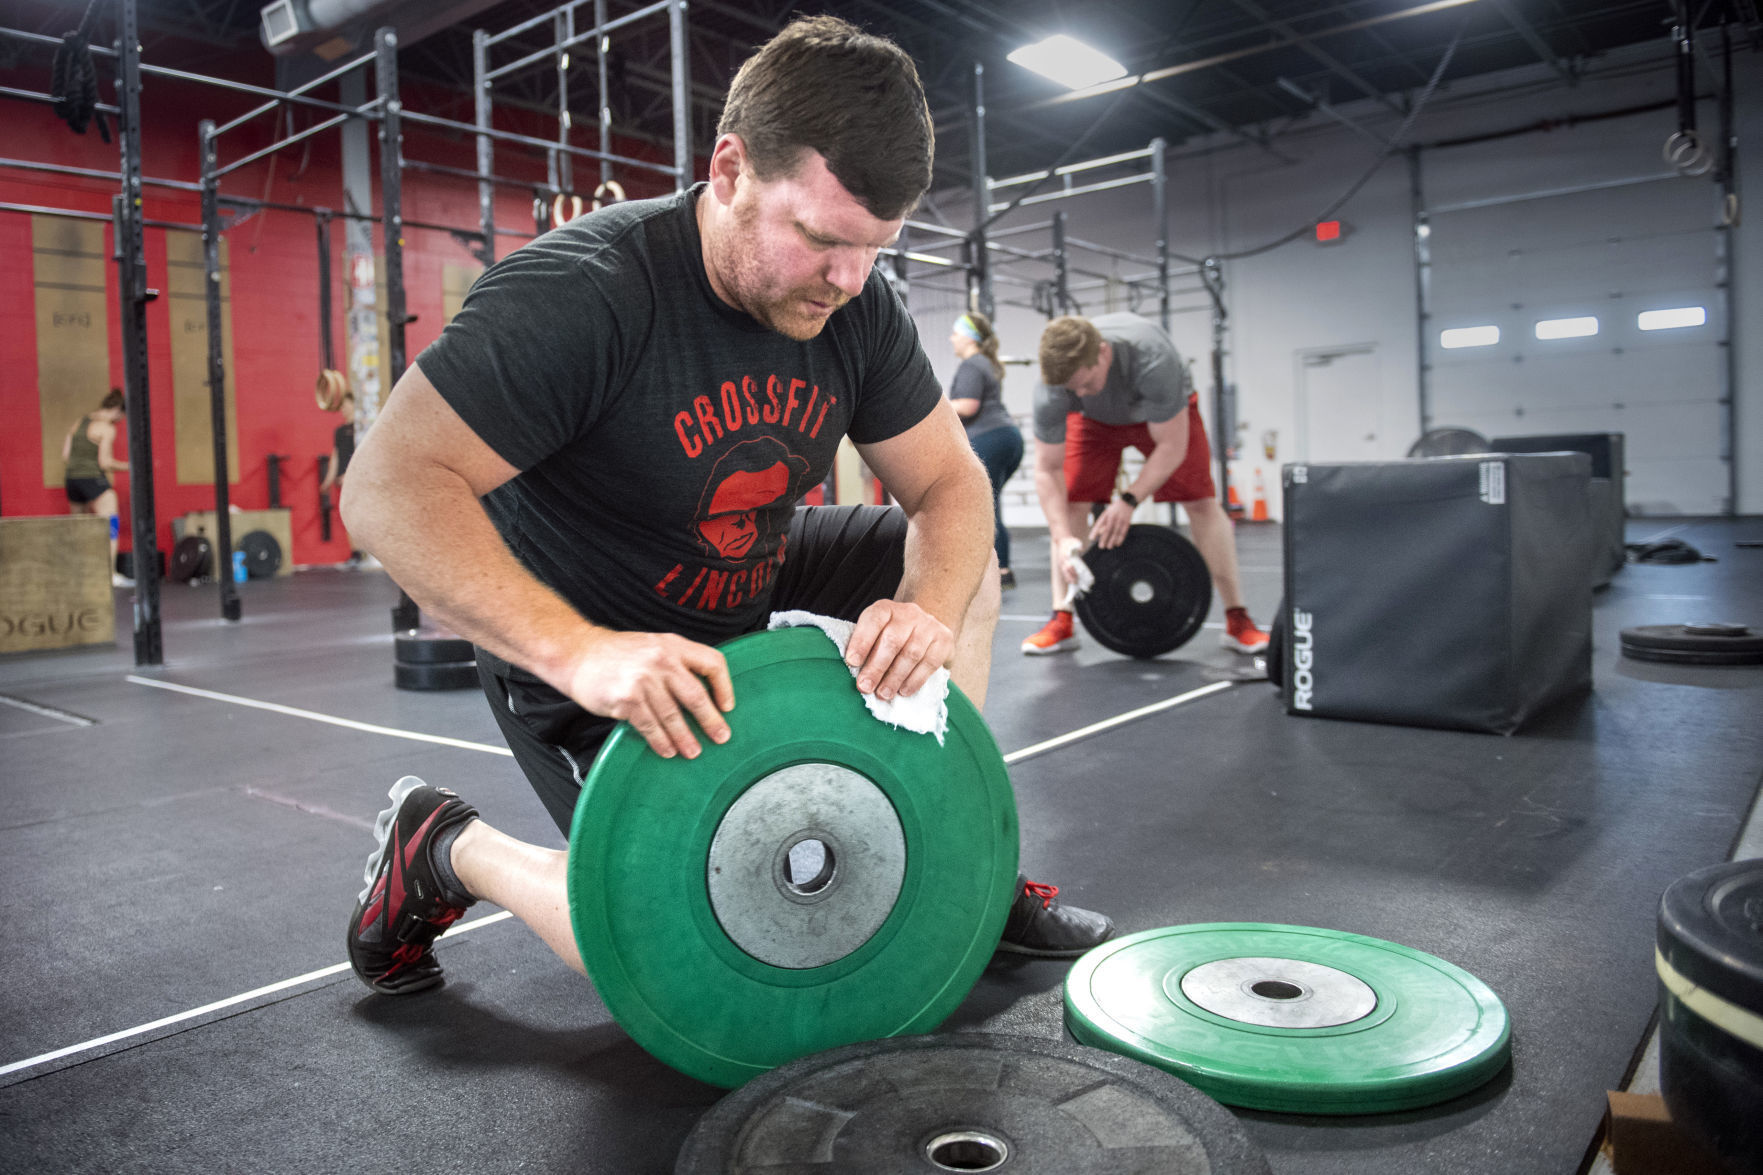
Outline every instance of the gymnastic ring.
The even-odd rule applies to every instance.
[[[323,411],[331,412],[339,410],[342,405],[343,398],[348,392],[348,381],[341,371],[333,369],[323,369],[317,378],[315,389],[315,397],[319,408]]]
[[[1663,150],[1664,159],[1682,173],[1692,175],[1705,174],[1712,165],[1712,156],[1698,133],[1692,129],[1675,131],[1666,141]]]
[[[553,228],[557,228],[582,215],[584,204],[581,195],[558,193],[553,200],[551,210],[551,223]]]
[[[612,202],[624,202],[627,198],[624,190],[618,181],[609,179],[599,184],[593,194],[592,209],[596,211],[603,207],[602,196],[609,194],[612,198]]]

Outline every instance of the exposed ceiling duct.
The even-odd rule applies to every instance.
[[[495,4],[498,0],[457,0],[451,3],[436,3],[431,0],[275,0],[261,8],[259,34],[264,46],[273,54],[284,57],[310,52],[327,61],[366,47],[374,30],[390,26],[397,31],[400,45],[408,46],[444,28],[466,21]]]

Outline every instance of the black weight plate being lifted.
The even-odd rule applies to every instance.
[[[402,690],[431,691],[473,688],[478,687],[479,681],[475,661],[409,664],[395,661],[395,686]]]
[[[1619,635],[1623,654],[1631,659],[1671,663],[1700,664],[1763,664],[1763,635],[1744,625],[1717,623],[1697,623],[1681,625],[1651,625],[1623,629]]]
[[[1182,646],[1200,630],[1211,604],[1211,576],[1197,548],[1172,528],[1138,523],[1130,527],[1122,545],[1110,549],[1092,548],[1083,555],[1095,578],[1094,586],[1076,600],[1075,611],[1087,631],[1105,648],[1132,657],[1153,658]]]
[[[772,1171],[835,1171],[847,1175],[962,1171],[1057,1175],[1266,1175],[1269,1164],[1228,1111],[1191,1086],[1149,1065],[1083,1046],[1023,1037],[964,1033],[938,1036],[908,1036],[855,1044],[804,1057],[754,1079],[712,1107],[685,1140],[674,1175],[757,1175]]]
[[[207,538],[199,535],[188,535],[178,540],[174,546],[168,578],[183,582],[190,582],[209,574],[212,564],[212,546]]]
[[[252,530],[239,539],[238,549],[244,556],[245,566],[250,579],[264,579],[273,577],[280,568],[283,555],[279,542],[265,530]]]
[[[395,660],[407,664],[424,664],[470,662],[475,660],[475,651],[471,642],[463,638],[453,637],[425,636],[416,631],[395,635]]]

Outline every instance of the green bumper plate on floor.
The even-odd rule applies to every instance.
[[[736,696],[728,744],[709,743],[698,760],[660,758],[628,725],[620,725],[596,761],[575,812],[568,857],[568,893],[573,930],[589,975],[617,1022],[654,1057],[699,1080],[729,1088],[801,1056],[853,1042],[932,1030],[963,1001],[995,949],[1015,893],[1018,844],[1017,815],[1003,758],[978,711],[952,686],[945,742],[889,726],[868,713],[835,646],[818,629],[798,628],[747,636],[723,645]]]
[[[1103,944],[1077,961],[1065,982],[1066,1024],[1077,1040],[1162,1067],[1226,1104],[1264,1110],[1320,1114],[1358,1114],[1408,1109],[1442,1102],[1480,1086],[1507,1065],[1511,1033],[1505,1008],[1488,986],[1448,961],[1394,943],[1333,930],[1262,923],[1206,923],[1147,930]]]

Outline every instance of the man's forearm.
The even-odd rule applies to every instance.
[[[1034,474],[1037,497],[1048,525],[1050,538],[1056,543],[1071,537],[1068,518],[1069,512],[1069,499],[1062,471],[1049,471],[1038,466]]]
[[[1138,475],[1126,489],[1142,501],[1148,501],[1168,480],[1180,465],[1185,452],[1185,444],[1178,449],[1174,446],[1157,445],[1145,461]]]
[[[918,509],[910,515],[904,553],[904,570],[897,598],[920,605],[957,634],[987,567],[993,537],[992,508],[989,486],[976,462],[970,475],[956,476],[928,491]]]
[[[553,591],[538,581],[516,560],[465,481],[444,467],[399,468],[394,478],[358,456],[345,480],[341,509],[345,524],[358,545],[375,556],[410,598],[462,636],[562,689],[583,644],[600,631]]]
[[[1189,437],[1189,423],[1184,412],[1167,423],[1153,426],[1153,449],[1147,456],[1138,475],[1127,489],[1141,500],[1149,500],[1168,480],[1180,466],[1187,453]]]

